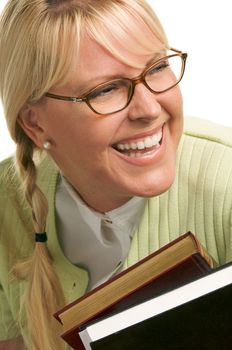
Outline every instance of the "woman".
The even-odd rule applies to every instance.
[[[11,135],[17,146],[15,160],[7,160],[1,164],[0,211],[1,266],[0,285],[2,322],[0,326],[1,349],[23,348],[23,342],[28,349],[63,349],[63,343],[59,338],[57,325],[52,316],[55,310],[74,299],[187,230],[195,231],[220,265],[231,259],[230,232],[230,219],[231,200],[227,194],[232,185],[230,164],[231,148],[224,129],[212,130],[210,136],[190,131],[180,141],[183,127],[183,110],[181,94],[178,84],[184,73],[186,54],[170,48],[161,25],[150,7],[142,0],[71,0],[9,0],[0,21],[0,89],[6,118]],[[213,166],[212,179],[208,179],[209,173]],[[222,191],[214,191],[217,183]],[[210,198],[218,202],[204,202]],[[179,149],[176,165],[176,153],[179,144]],[[216,140],[220,144],[216,151]],[[177,167],[176,179],[173,183]]]

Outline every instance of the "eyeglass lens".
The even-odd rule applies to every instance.
[[[93,90],[88,96],[88,102],[95,111],[102,114],[108,114],[116,112],[126,107],[131,96],[131,92],[133,87],[133,82],[128,79],[117,79],[102,85]],[[157,93],[164,91],[170,88],[178,83],[182,76],[182,60],[181,56],[177,55],[161,60],[150,67],[146,72],[144,78],[145,82],[149,87],[153,91]]]

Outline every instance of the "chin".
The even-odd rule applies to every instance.
[[[175,177],[175,171],[170,171],[165,174],[163,172],[162,176],[153,176],[153,178],[146,182],[144,182],[144,185],[139,188],[138,191],[137,195],[141,197],[145,197],[147,198],[157,196],[165,192],[170,188],[174,181]]]

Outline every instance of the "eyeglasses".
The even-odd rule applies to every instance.
[[[172,48],[171,51],[176,52],[174,54],[163,57],[153,63],[143,71],[141,75],[131,79],[127,78],[121,78],[112,80],[98,85],[85,93],[79,97],[71,97],[56,95],[48,92],[44,94],[46,97],[75,103],[79,102],[81,103],[85,102],[92,111],[100,115],[114,114],[126,108],[131,101],[135,90],[135,86],[139,83],[143,83],[148,90],[155,94],[159,94],[168,91],[180,82],[184,74],[187,55],[188,54]]]

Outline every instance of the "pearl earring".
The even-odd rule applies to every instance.
[[[47,142],[44,142],[43,147],[45,150],[49,150],[51,147],[51,143],[49,141],[45,141]]]

